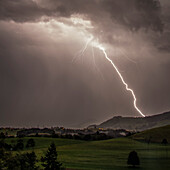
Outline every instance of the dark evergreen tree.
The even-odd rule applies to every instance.
[[[127,164],[130,165],[137,166],[135,165],[140,165],[140,163],[138,155],[136,151],[133,151],[129,153]]]
[[[6,168],[9,170],[36,170],[39,168],[35,165],[37,161],[37,159],[35,153],[36,152],[32,152],[30,153],[18,154],[12,157],[8,160],[6,162]]]
[[[4,143],[5,145],[4,139],[1,139],[0,142],[0,149],[4,148]]]
[[[17,142],[16,147],[15,145],[14,150],[23,150],[24,146],[23,140],[21,139],[20,138]]]
[[[1,148],[0,151],[0,170],[2,170],[4,167],[4,161],[5,153],[3,148]]]
[[[60,170],[62,163],[58,162],[57,159],[58,153],[57,155],[56,147],[54,143],[52,143],[48,149],[44,157],[41,158],[42,164],[42,165],[45,169],[46,170]]]
[[[18,155],[14,156],[10,158],[9,157],[7,161],[6,159],[6,163],[5,166],[7,170],[16,170],[20,169],[20,163],[18,157]]]
[[[30,152],[32,153],[28,153],[26,154],[27,160],[30,170],[35,170],[39,167],[36,166],[37,159],[37,157],[35,153],[35,152]]]
[[[34,138],[33,140],[32,138],[28,140],[26,146],[27,147],[34,147],[35,145],[35,143]]]
[[[5,138],[5,135],[2,131],[0,134],[0,138]]]
[[[10,152],[6,152],[4,148],[3,148],[1,149],[0,150],[0,170],[2,169],[4,169],[2,170],[7,169],[7,166],[8,162],[7,164],[8,160],[9,160],[13,157],[12,156]]]

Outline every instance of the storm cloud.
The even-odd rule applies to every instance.
[[[170,17],[168,12],[170,8],[170,3],[165,0],[160,1],[156,0],[70,0],[0,0],[0,7],[0,101],[0,124],[3,126],[53,126],[82,127],[92,123],[97,123],[107,119],[114,115],[131,116],[139,116],[133,106],[133,101],[132,97],[125,89],[114,69],[104,58],[102,53],[97,49],[87,48],[83,56],[75,57],[84,46],[90,35],[97,37],[98,41],[106,45],[108,54],[118,67],[131,88],[133,88],[137,97],[137,104],[142,111],[147,115],[156,114],[169,109],[170,91],[169,85],[170,61],[169,53],[170,49]],[[85,26],[81,23],[73,23],[78,17],[85,22]],[[91,56],[94,52],[94,58]]]
[[[46,16],[49,17],[69,17],[74,14],[81,14],[88,18],[88,17],[94,21],[98,21],[102,17],[109,16],[112,20],[129,28],[133,30],[137,30],[140,28],[146,28],[146,29],[150,28],[157,31],[162,31],[163,27],[160,16],[161,12],[161,8],[160,4],[158,0],[130,0],[126,1],[122,0],[116,1],[118,0],[92,0],[94,1],[89,0],[83,1],[85,0],[71,0],[73,1],[67,0],[42,0],[38,1],[34,0],[16,0],[12,1],[8,0],[1,0],[0,5],[0,20],[13,20],[17,22],[35,22]]]

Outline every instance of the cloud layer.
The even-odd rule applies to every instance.
[[[150,28],[157,31],[162,31],[163,27],[160,17],[161,9],[159,1],[155,0],[130,0],[126,1],[122,0],[116,1],[118,0],[92,0],[94,1],[89,0],[83,1],[85,0],[71,0],[73,1],[67,0],[41,0],[37,1],[23,0],[16,0],[12,1],[8,0],[1,0],[0,5],[0,20],[13,20],[17,22],[35,22],[39,20],[44,16],[49,17],[69,17],[74,14],[81,14],[85,16],[95,22],[101,19],[99,17],[109,17],[115,22],[123,25],[133,30],[137,30],[141,28],[146,28],[146,29]]]

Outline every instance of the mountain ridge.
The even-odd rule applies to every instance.
[[[162,126],[170,125],[170,111],[151,116],[141,117],[128,117],[116,116],[110,119],[105,121],[102,123],[98,125],[95,126],[98,128],[104,128],[119,129],[123,129],[139,131],[145,130]]]

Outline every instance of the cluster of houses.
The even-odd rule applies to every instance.
[[[101,135],[99,134],[104,134],[112,138],[120,137],[129,135],[129,131],[127,131],[123,129],[114,130],[112,129],[104,129],[100,128],[90,127],[83,129],[67,129],[63,127],[54,127],[50,128],[44,128],[42,129],[38,128],[24,129],[17,132],[17,136],[26,136],[37,135],[41,136],[45,135],[49,136],[53,135],[64,136],[68,135],[72,136],[79,135],[92,135],[96,134]]]
[[[93,135],[104,135],[109,137],[112,138],[127,136],[131,133],[130,132],[126,130],[122,129],[108,129],[98,128],[94,125],[95,126],[90,126],[86,128],[82,129],[70,129],[62,127],[58,127],[44,128],[30,128],[14,129],[16,130],[16,134],[14,137],[34,136],[57,136],[61,137],[60,136],[64,137],[65,136],[69,136],[67,135],[74,137],[72,136]],[[12,136],[10,135],[9,135],[10,137]],[[7,134],[6,135],[7,137]]]

